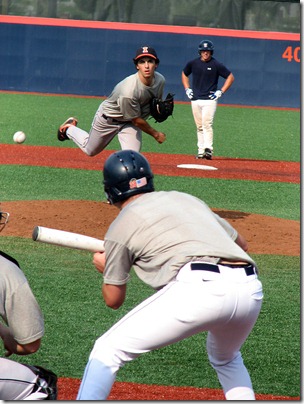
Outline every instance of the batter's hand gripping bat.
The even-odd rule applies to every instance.
[[[87,236],[81,234],[48,228],[40,226],[36,226],[33,230],[32,237],[33,240],[64,247],[66,247],[94,252],[104,252],[104,241],[99,239]]]

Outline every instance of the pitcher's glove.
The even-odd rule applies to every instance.
[[[150,112],[151,116],[155,119],[155,121],[160,123],[166,120],[169,116],[173,114],[174,104],[174,94],[168,93],[168,94],[165,100],[161,100],[161,99],[155,97],[151,100],[150,105]]]

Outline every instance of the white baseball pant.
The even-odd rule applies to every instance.
[[[191,102],[192,111],[197,130],[197,140],[198,154],[203,154],[206,148],[209,148],[212,152],[213,148],[213,122],[217,106],[217,101],[211,100],[195,100]]]
[[[262,286],[256,275],[247,276],[243,268],[230,268],[219,266],[221,273],[214,273],[206,271],[193,271],[189,262],[180,271],[176,279],[137,306],[112,327],[96,341],[88,361],[77,398],[79,400],[105,400],[108,396],[115,380],[117,371],[126,363],[133,360],[142,354],[174,343],[201,332],[207,331],[207,350],[210,363],[217,373],[227,400],[251,400],[255,399],[250,377],[242,359],[240,348],[250,333],[258,317],[261,307],[263,297]]]

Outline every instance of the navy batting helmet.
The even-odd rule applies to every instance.
[[[146,158],[141,154],[132,150],[121,150],[123,151],[116,152],[109,156],[104,165],[103,173],[104,179],[103,183],[105,192],[108,200],[111,204],[122,201],[136,194],[145,193],[154,191],[153,176],[150,166]]]
[[[198,47],[198,51],[199,55],[202,51],[206,50],[211,51],[211,55],[212,55],[214,50],[214,46],[212,42],[209,40],[205,40],[201,41]]]

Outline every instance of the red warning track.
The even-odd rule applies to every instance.
[[[150,153],[143,153],[148,159],[151,164],[154,174],[159,175],[192,177],[205,178],[237,179],[242,180],[295,183],[300,184],[300,163],[295,162],[257,160],[220,157],[215,156],[213,160],[196,160],[194,156],[190,155],[174,154]],[[114,150],[106,150],[97,156],[93,157],[89,157],[83,153],[80,149],[76,148],[41,146],[18,145],[2,144],[0,150],[0,164],[39,166],[76,169],[91,170],[102,170],[104,161]],[[179,164],[198,164],[204,166],[217,168],[215,170],[205,170],[178,168]]]

